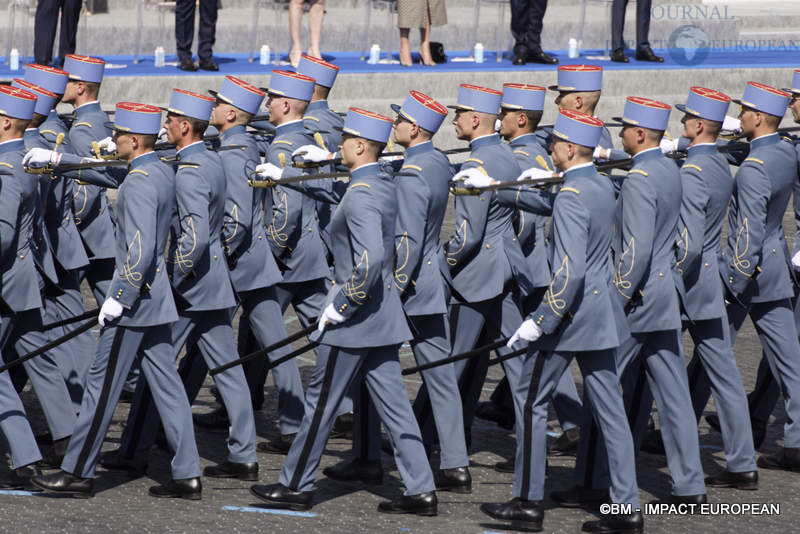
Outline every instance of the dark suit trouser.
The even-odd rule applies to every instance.
[[[537,51],[541,49],[541,34],[544,17],[547,5],[547,0],[510,0],[511,10],[511,30],[515,40],[518,45],[522,45],[529,51]]]
[[[651,15],[651,8],[652,0],[637,0],[636,31],[636,47],[639,49],[644,46],[649,45],[648,39]],[[612,9],[612,49],[623,48],[624,44],[623,36],[624,32],[625,12],[628,4],[628,0],[613,0]]]
[[[61,27],[59,43],[59,58],[62,65],[66,54],[75,53],[79,17],[82,4],[82,0],[39,0],[36,9],[34,27],[34,56],[37,64],[48,65],[52,62],[54,41],[59,17],[58,16],[59,8],[61,11]]]
[[[179,59],[191,58],[192,54],[191,50],[194,34],[195,0],[177,0],[175,11],[175,24],[176,46]],[[199,4],[200,12],[200,25],[198,35],[198,55],[200,59],[211,58],[213,46],[215,42],[215,29],[217,18],[218,0],[200,0]]]

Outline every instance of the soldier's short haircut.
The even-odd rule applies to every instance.
[[[203,136],[208,127],[209,123],[208,121],[204,121],[200,119],[189,117],[182,117],[182,119],[190,123],[192,131],[195,136]]]
[[[386,147],[386,143],[381,143],[367,139],[364,139],[365,143],[367,144],[369,148],[376,157],[379,157]]]
[[[522,112],[526,116],[528,121],[529,127],[532,131],[537,127],[542,118],[543,114],[543,110],[523,110]]]
[[[24,132],[26,128],[30,125],[31,119],[22,119],[20,118],[6,117],[11,121],[16,133],[20,133]]]
[[[157,135],[151,134],[135,134],[139,137],[144,148],[153,149],[156,143]]]
[[[88,97],[96,98],[99,94],[100,88],[100,84],[93,82],[83,82],[86,88],[86,92]]]
[[[581,145],[575,145],[576,149],[576,153],[583,158],[592,158],[594,152],[594,148]]]
[[[235,124],[240,125],[246,125],[252,120],[254,115],[239,108],[233,108],[237,111],[237,116]]]
[[[766,113],[761,114],[765,117],[765,123],[771,128],[777,129],[783,117],[780,117]]]
[[[578,94],[583,98],[586,108],[588,108],[587,113],[594,112],[598,102],[601,95],[601,91],[579,91]]]
[[[644,128],[646,135],[647,139],[653,142],[660,143],[664,135],[664,131],[654,130],[655,129]]]
[[[708,134],[715,136],[719,135],[722,128],[722,122],[713,121],[705,119],[702,119],[704,123],[706,132]]]

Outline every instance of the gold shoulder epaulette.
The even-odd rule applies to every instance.
[[[401,170],[407,168],[419,171],[420,173],[422,170],[422,168],[416,165],[411,164],[407,164],[402,166]]]
[[[695,169],[700,172],[702,172],[702,169],[698,166],[694,164],[685,164],[684,163],[683,168],[688,168]]]
[[[523,150],[517,149],[518,150],[513,150],[513,153],[517,154],[521,154],[527,157],[529,157],[529,154]]]
[[[186,163],[188,164],[183,164],[179,165],[178,169],[191,168],[195,169],[200,167],[198,166],[200,165],[196,164]]]
[[[635,173],[640,174],[644,176],[648,176],[648,173],[642,170],[638,169],[633,169],[629,171],[629,174],[631,174]]]
[[[469,162],[475,162],[481,165],[485,164],[484,163],[482,160],[475,158],[469,158],[464,161]]]
[[[83,121],[79,122],[77,122],[73,123],[73,127],[76,126],[80,126],[82,125],[87,126],[91,128],[93,127],[91,123]]]
[[[372,188],[371,187],[369,184],[361,182],[357,183],[355,183],[350,185],[350,188],[355,188],[361,186],[368,188]]]
[[[563,187],[559,190],[562,192],[571,192],[576,194],[580,194],[579,190],[575,189],[577,188],[569,187]]]
[[[43,134],[48,133],[53,135],[57,135],[55,131],[48,129],[43,129],[38,132],[41,134]]]
[[[134,169],[130,171],[129,170],[129,174],[139,173],[145,175],[145,176],[149,176],[149,173],[141,169]]]
[[[750,161],[758,163],[763,165],[765,163],[761,160],[753,157],[749,157],[744,160],[746,162]]]
[[[307,115],[303,117],[304,120],[309,119],[318,122],[321,120],[313,116]]]
[[[285,144],[291,146],[293,145],[293,143],[289,141],[283,140],[276,140],[272,142],[274,143],[272,144]]]
[[[5,162],[0,162],[0,166],[4,166],[10,168],[14,168],[12,164]]]

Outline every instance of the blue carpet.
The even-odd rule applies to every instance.
[[[703,61],[693,66],[685,66],[678,63],[671,57],[668,50],[657,50],[665,59],[664,63],[637,62],[632,57],[630,63],[625,64],[586,59],[586,56],[600,56],[600,51],[584,51],[580,58],[570,60],[565,50],[554,51],[554,55],[559,59],[560,64],[582,63],[600,65],[609,70],[700,69],[781,68],[798,67],[798,50],[782,49],[763,49],[755,51],[731,51],[719,50],[711,51]],[[325,59],[336,63],[344,74],[355,73],[421,73],[525,70],[530,71],[555,70],[556,66],[536,64],[514,66],[507,56],[498,62],[496,52],[486,51],[484,63],[478,64],[468,59],[471,51],[449,51],[447,63],[427,67],[416,63],[411,67],[404,67],[396,63],[369,64],[360,60],[360,52],[334,52],[325,54]],[[174,64],[159,68],[154,66],[152,56],[144,56],[139,63],[133,63],[132,55],[114,55],[103,57],[107,61],[106,76],[153,76],[230,74],[234,75],[263,74],[275,69],[288,69],[288,65],[259,65],[257,56],[254,62],[248,62],[248,54],[220,54],[214,56],[220,67],[219,73],[205,71],[189,72],[179,71]],[[2,64],[0,68],[0,78],[5,79],[22,76],[22,70],[10,71],[8,65]],[[166,56],[167,63],[176,61],[175,56]],[[287,55],[283,54],[281,60],[287,61]],[[24,65],[26,61],[21,60],[19,64]]]

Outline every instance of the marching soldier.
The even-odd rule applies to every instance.
[[[784,430],[784,445],[775,455],[759,457],[757,466],[768,469],[800,470],[800,406],[792,392],[800,390],[800,376],[798,372],[800,349],[790,299],[793,295],[791,261],[781,221],[794,186],[798,179],[797,154],[790,144],[782,142],[776,130],[791,98],[789,93],[755,82],[748,82],[741,100],[735,101],[741,105],[742,132],[750,142],[750,152],[736,174],[733,194],[728,215],[728,242],[720,263],[720,271],[724,282],[733,299],[727,310],[733,341],[748,313],[758,330],[765,358],[783,394],[787,420]]]
[[[178,320],[164,258],[175,201],[174,171],[159,159],[153,149],[161,123],[161,109],[153,106],[124,102],[117,104],[114,124],[107,126],[115,130],[114,139],[119,156],[129,162],[128,173],[119,187],[117,202],[118,229],[114,275],[98,319],[102,327],[94,361],[89,373],[79,417],[59,472],[49,475],[32,477],[32,482],[43,490],[86,498],[94,495],[93,478],[100,449],[122,389],[125,377],[134,359],[141,353],[141,368],[150,387],[165,429],[169,446],[175,453],[172,462],[172,478],[167,484],[150,487],[149,494],[156,497],[178,497],[195,500],[201,499],[200,466],[192,425],[190,406],[175,367],[170,324]],[[66,163],[78,158],[64,155],[61,159]],[[44,163],[31,156],[30,163]]]
[[[550,398],[572,359],[576,359],[583,375],[586,399],[584,416],[593,418],[601,428],[613,478],[609,500],[614,503],[628,503],[635,509],[639,507],[632,438],[624,413],[616,369],[615,350],[626,334],[626,322],[610,286],[612,269],[609,252],[613,239],[615,210],[614,189],[610,182],[598,174],[592,163],[592,153],[600,138],[602,121],[580,112],[561,110],[554,126],[551,150],[554,162],[564,173],[564,183],[555,199],[551,228],[551,253],[552,279],[542,301],[520,326],[509,342],[509,347],[519,341],[532,343],[528,350],[519,387],[527,396],[517,441],[516,466],[512,500],[506,503],[481,505],[482,511],[493,518],[511,522],[515,527],[540,530],[544,514],[542,503],[544,496],[547,406]],[[588,532],[642,532],[643,515],[637,511],[630,514],[610,514],[582,526]],[[578,464],[586,463],[589,450],[585,445],[579,452]]]
[[[397,353],[400,343],[412,337],[403,314],[400,297],[393,283],[394,275],[393,265],[397,204],[394,181],[376,162],[390,135],[392,122],[388,117],[351,107],[345,120],[341,150],[343,164],[351,169],[351,180],[331,223],[335,278],[319,321],[318,341],[330,347],[330,351],[320,353],[306,393],[307,408],[297,438],[292,445],[282,468],[278,484],[252,486],[251,492],[272,506],[303,510],[311,508],[314,477],[341,400],[355,379],[365,381],[371,397],[395,447],[395,458],[406,488],[403,498],[379,504],[379,512],[437,515],[437,503],[433,478],[401,377]]]
[[[716,409],[723,424],[723,438],[728,468],[718,475],[706,478],[706,484],[713,487],[734,487],[742,489],[756,489],[758,481],[752,437],[747,416],[747,403],[731,345],[724,304],[723,286],[718,278],[717,258],[721,253],[720,233],[733,188],[733,181],[726,158],[717,149],[716,140],[731,99],[722,93],[700,87],[692,87],[685,105],[679,104],[675,107],[683,112],[684,136],[690,140],[687,159],[681,169],[682,199],[678,236],[677,265],[683,277],[686,290],[684,305],[689,330],[695,346],[693,358],[687,369],[696,418],[698,422],[709,396],[709,388],[713,391]]]

